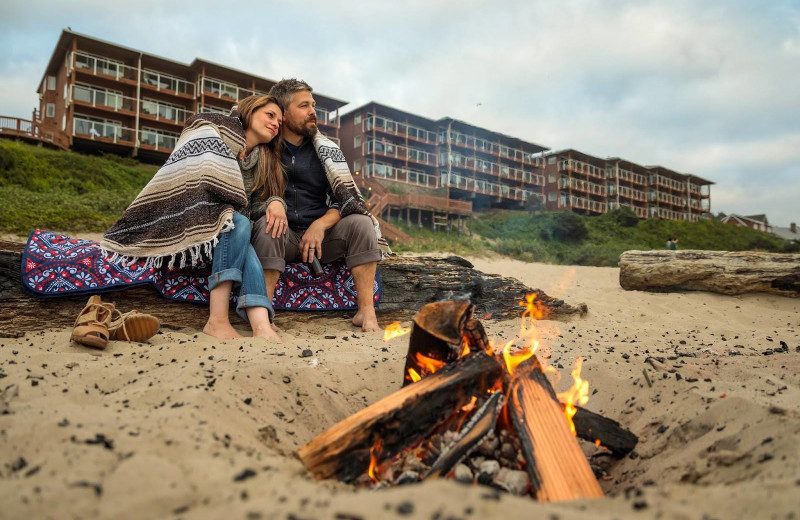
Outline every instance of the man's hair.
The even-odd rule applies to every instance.
[[[293,96],[296,92],[304,91],[313,92],[312,87],[305,82],[294,78],[283,79],[273,86],[270,90],[269,94],[278,100],[278,104],[285,112],[292,100]]]

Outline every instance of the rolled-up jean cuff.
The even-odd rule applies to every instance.
[[[282,272],[284,271],[286,263],[283,258],[275,257],[259,257],[259,260],[264,270],[270,270]]]
[[[245,295],[243,294],[239,296],[236,310],[240,317],[242,317],[248,324],[249,322],[246,311],[246,308],[255,307],[265,307],[268,311],[269,319],[270,323],[274,321],[274,310],[272,305],[269,301],[266,296],[257,294]]]
[[[348,268],[352,268],[361,265],[373,262],[377,262],[381,260],[381,250],[376,248],[371,250],[365,251],[346,257],[345,260]]]
[[[209,290],[213,290],[219,284],[226,281],[231,281],[238,284],[242,283],[242,274],[241,270],[234,268],[230,268],[214,273],[209,276],[208,283]]]

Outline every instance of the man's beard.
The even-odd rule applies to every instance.
[[[316,119],[314,119],[314,127],[309,127],[305,125],[313,119],[308,118],[300,125],[295,125],[294,122],[287,120],[285,123],[288,129],[296,134],[306,137],[313,137],[318,131],[316,124]]]

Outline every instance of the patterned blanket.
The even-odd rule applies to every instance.
[[[49,231],[37,230],[30,235],[22,257],[21,268],[23,286],[29,291],[39,296],[50,297],[116,291],[138,285],[152,284],[166,299],[208,304],[207,278],[210,274],[210,264],[169,268],[166,264],[156,268],[142,259],[131,265],[123,266],[121,262],[112,262],[109,255],[104,255],[98,242],[74,238]],[[325,273],[315,278],[304,263],[288,264],[277,285],[273,302],[276,310],[316,311],[321,310],[357,310],[357,298],[351,273],[342,260],[323,266]],[[382,285],[377,274],[373,290],[373,299],[377,306],[382,294]]]

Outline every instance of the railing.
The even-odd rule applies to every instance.
[[[559,181],[559,188],[565,188],[569,187],[596,195],[606,196],[607,191],[605,186],[587,181],[571,178],[561,178]]]
[[[681,191],[686,191],[686,184],[657,174],[650,174],[650,184],[654,184],[666,187],[674,190]]]
[[[383,142],[374,140],[370,140],[363,144],[364,148],[364,155],[374,152],[384,156],[407,160],[426,165],[433,166],[437,166],[436,156],[423,150],[403,146],[388,142]]]
[[[135,111],[136,98],[125,96],[120,93],[76,84],[72,90],[72,100],[85,106],[99,107],[116,112],[122,110],[131,112]]]
[[[146,99],[141,101],[141,113],[145,116],[158,121],[168,121],[175,124],[182,124],[190,117],[194,114],[190,111],[183,108],[171,105],[160,103],[156,101]]]
[[[380,131],[401,137],[407,137],[429,144],[436,144],[436,134],[423,128],[400,122],[380,116],[369,115],[362,123],[362,130],[369,131],[374,128]]]
[[[142,86],[158,91],[165,90],[175,94],[188,96],[193,98],[195,95],[195,84],[175,76],[146,69],[142,71]]]
[[[124,79],[136,82],[137,76],[137,69],[117,61],[102,57],[93,55],[79,51],[74,51],[74,65],[77,70],[88,72],[94,75],[99,75],[113,78],[117,80]]]
[[[441,182],[442,186],[447,186],[468,191],[520,201],[525,201],[532,195],[536,195],[532,191],[499,184],[483,180],[464,177],[459,175],[443,173],[441,177]]]
[[[110,123],[93,121],[76,116],[73,119],[73,135],[94,140],[111,143],[119,143],[133,145],[135,140],[135,133],[134,129]]]
[[[619,203],[615,201],[609,201],[607,204],[608,211],[624,207],[634,211],[639,218],[647,218],[647,208],[635,206],[627,203]]]
[[[142,129],[140,132],[140,146],[146,147],[158,151],[170,152],[175,149],[179,134],[171,134],[149,129]]]
[[[610,169],[610,173],[615,173],[617,178],[623,180],[643,185],[647,185],[647,177],[641,174],[637,174],[619,167],[614,168]],[[613,177],[615,175],[609,175]]]
[[[533,163],[534,159],[531,153],[522,150],[461,133],[450,129],[449,136],[447,130],[441,130],[439,134],[439,143],[442,144],[450,143],[462,147],[503,157],[512,159],[516,161]]]
[[[366,167],[366,172],[368,176],[378,177],[399,182],[403,182],[432,188],[436,188],[438,183],[436,177],[422,172],[396,167],[382,163],[373,163],[368,161]]]
[[[619,196],[641,201],[646,201],[647,197],[645,192],[637,190],[623,186],[618,186]]]
[[[585,162],[573,159],[562,159],[558,164],[558,171],[572,171],[605,180],[605,171],[604,167],[595,166]]]
[[[684,220],[684,213],[671,210],[664,208],[660,208],[652,206],[649,207],[648,216],[651,218],[657,217],[672,220]]]
[[[605,213],[607,207],[606,203],[602,202],[593,201],[582,197],[573,197],[575,196],[569,198],[569,202],[572,208],[583,209],[591,211],[598,213]]]
[[[388,201],[388,205],[404,207],[428,208],[434,210],[468,213],[472,212],[472,203],[468,201],[460,201],[452,199],[415,193],[407,193],[403,194],[390,194]]]
[[[30,119],[28,120],[14,117],[0,116],[0,133],[28,137],[37,137],[37,128]]]

